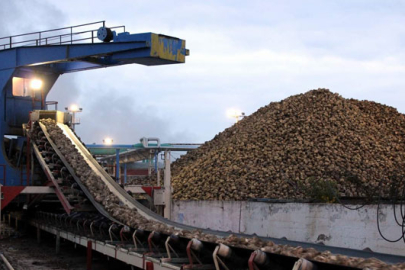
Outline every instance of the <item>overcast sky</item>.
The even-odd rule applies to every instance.
[[[405,1],[340,0],[336,1],[208,1],[112,1],[0,0],[0,36],[73,25],[95,21],[106,20],[108,26],[125,25],[130,33],[154,32],[174,36],[186,40],[186,44],[191,53],[185,64],[148,67],[139,65],[131,65],[62,75],[47,100],[58,100],[62,107],[72,103],[78,103],[85,110],[80,114],[81,124],[76,130],[86,143],[100,143],[104,137],[109,136],[117,143],[136,143],[141,136],[159,137],[166,142],[204,142],[234,123],[224,115],[228,107],[234,107],[250,114],[262,106],[314,88],[328,88],[347,98],[367,99],[395,107],[401,112],[405,112],[404,96],[405,74]]]

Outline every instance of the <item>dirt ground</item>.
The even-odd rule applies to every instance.
[[[28,231],[23,234],[17,233],[9,237],[0,239],[0,253],[3,253],[15,270],[29,270],[33,269],[38,270],[71,270],[75,269],[80,270],[86,270],[86,249],[80,246],[76,246],[71,242],[61,239],[60,252],[57,256],[55,249],[55,236],[42,232],[41,237],[41,243],[37,244],[36,234],[32,231]],[[131,270],[130,266],[127,265],[98,253],[93,252],[92,270],[110,270],[114,269]]]

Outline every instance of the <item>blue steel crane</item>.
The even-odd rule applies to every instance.
[[[0,100],[1,107],[0,114],[0,138],[2,151],[0,151],[0,183],[4,197],[2,201],[2,209],[11,201],[28,187],[32,185],[30,178],[31,171],[34,169],[31,163],[29,138],[25,136],[24,131],[30,120],[30,113],[47,109],[52,103],[46,101],[46,97],[61,74],[130,64],[139,64],[149,66],[181,63],[185,63],[185,58],[189,53],[185,46],[185,40],[159,34],[151,33],[131,34],[125,30],[125,26],[107,28],[104,21],[7,37],[0,39],[0,89],[2,89]]]

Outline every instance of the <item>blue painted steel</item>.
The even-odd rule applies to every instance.
[[[142,49],[148,50],[147,42],[142,43],[126,43],[122,44],[118,43],[105,43],[93,44],[71,45],[64,45],[45,47],[46,46],[36,47],[24,47],[1,51],[0,52],[0,59],[4,59],[4,61],[0,61],[0,70],[8,69],[41,63],[45,63],[41,65],[50,71],[61,73],[77,71],[94,68],[99,68],[105,66],[111,66],[124,64],[124,60],[136,62],[134,59],[120,59],[123,61],[111,60],[111,56],[105,56],[104,58],[94,59],[90,59],[88,58],[108,54],[117,54],[132,50],[136,50],[132,57],[147,57],[147,53],[142,50],[140,54],[137,50]],[[71,63],[67,62],[59,63],[59,61],[76,61]],[[89,62],[91,61],[95,61],[95,63]],[[48,64],[54,62],[52,65]]]
[[[185,56],[184,41],[179,39],[150,33],[134,34],[119,38],[110,43],[78,44],[30,47],[19,47],[0,51],[0,70],[13,69],[26,66],[33,65],[32,70],[38,69],[45,70],[52,73],[64,73],[104,67],[136,63],[146,65],[153,65],[172,64],[182,62],[178,57],[180,55]],[[159,41],[160,46],[151,47],[157,41],[153,40],[153,36],[159,36]]]
[[[0,151],[0,166],[5,166],[5,176],[6,180],[3,184],[9,186],[13,186],[26,185],[27,175],[23,171],[26,166],[15,167],[11,165],[4,150],[4,135],[23,136],[22,125],[24,123],[28,123],[29,119],[29,114],[31,111],[41,109],[41,92],[36,92],[34,97],[13,96],[12,89],[12,78],[15,77],[28,78],[37,77],[41,77],[44,82],[42,91],[43,91],[45,97],[59,76],[59,74],[53,74],[29,71],[23,67],[18,69],[6,69],[0,70],[0,89],[2,89],[2,94],[0,97],[0,121],[0,139],[2,151]],[[0,52],[0,61],[2,56]],[[21,141],[20,137],[16,139]],[[1,60],[0,65],[3,63]]]
[[[41,92],[36,92],[33,97],[27,97],[13,96],[12,89],[12,77],[18,77],[26,79],[39,78],[44,82],[42,92],[44,100],[60,75],[64,73],[136,63],[144,65],[155,65],[184,63],[186,52],[184,40],[152,33],[133,34],[123,33],[115,36],[113,42],[108,43],[64,44],[60,45],[31,46],[11,48],[0,50],[0,88],[1,92],[0,99],[0,143],[3,151],[0,151],[0,167],[5,169],[6,179],[3,184],[8,185],[20,185],[26,181],[20,169],[11,165],[4,150],[3,135],[23,136],[22,125],[28,123],[30,111],[41,109]],[[119,172],[118,166],[117,177]]]
[[[116,180],[119,184],[120,180],[120,165],[119,161],[120,159],[119,154],[120,150],[118,149],[116,149]]]

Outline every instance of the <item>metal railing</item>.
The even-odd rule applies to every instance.
[[[61,28],[54,29],[11,36],[0,38],[0,50],[12,49],[16,47],[35,46],[61,45],[66,44],[71,44],[79,42],[82,43],[89,43],[102,42],[97,39],[97,32],[100,27],[105,27],[105,21],[99,21],[90,23]],[[117,26],[113,27],[110,27],[110,29],[122,29],[125,33],[125,26]],[[95,29],[87,29],[91,27],[98,27]]]
[[[57,110],[58,108],[58,102],[56,101],[46,101],[46,106],[54,106],[54,110]]]

